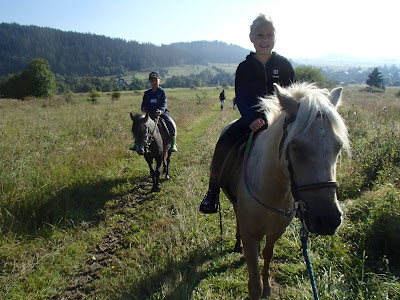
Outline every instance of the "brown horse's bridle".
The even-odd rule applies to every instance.
[[[302,220],[306,211],[306,207],[305,203],[301,199],[298,193],[304,191],[320,189],[327,188],[337,188],[339,185],[337,181],[329,181],[313,183],[304,185],[298,186],[294,178],[294,173],[293,168],[290,157],[289,151],[287,146],[286,153],[286,159],[288,162],[288,168],[291,186],[291,192],[297,207],[290,209],[278,209],[265,204],[255,197],[251,192],[248,186],[247,181],[247,170],[246,172],[248,154],[248,150],[252,141],[253,131],[252,131],[249,138],[247,148],[246,146],[245,156],[243,160],[243,171],[244,183],[247,191],[254,200],[264,207],[272,211],[280,214],[286,217],[291,217],[292,213],[297,213],[298,217]],[[283,149],[283,145],[288,135],[287,126],[295,121],[296,117],[293,117],[288,119],[286,117],[283,127],[283,134],[282,138],[280,142],[279,151],[279,158],[281,158],[282,153]],[[321,115],[318,113],[317,117]]]

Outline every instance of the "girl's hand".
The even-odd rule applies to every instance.
[[[265,121],[263,119],[259,118],[255,120],[249,125],[251,126],[249,126],[251,130],[255,132],[259,130],[259,129],[265,125]]]

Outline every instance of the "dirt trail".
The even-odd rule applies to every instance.
[[[100,278],[99,273],[102,268],[112,265],[114,258],[114,253],[119,249],[125,246],[122,240],[122,234],[118,232],[118,228],[105,235],[102,240],[90,254],[85,266],[82,271],[77,274],[69,283],[65,292],[61,296],[53,299],[72,300],[83,299],[89,296],[95,296],[95,290],[93,289],[91,284],[96,280]],[[117,213],[121,215],[119,222],[120,225],[128,224],[129,215],[124,212],[125,208],[139,205],[146,200],[147,193],[142,191],[150,191],[152,186],[151,179],[147,178],[138,183],[131,189],[131,193],[127,194],[120,198],[113,200],[112,204],[107,206],[107,208],[101,213],[107,216]]]

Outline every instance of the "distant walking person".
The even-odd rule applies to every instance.
[[[235,97],[232,99],[233,103],[233,110],[235,110],[237,105],[236,102],[236,98]]]
[[[219,96],[219,98],[221,102],[221,110],[223,110],[224,103],[225,99],[226,99],[224,90],[223,89]]]

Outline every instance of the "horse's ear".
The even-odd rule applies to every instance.
[[[294,117],[297,113],[299,105],[299,103],[295,100],[288,96],[283,92],[283,90],[278,84],[274,83],[275,94],[277,97],[283,109],[285,110],[289,117]]]
[[[131,111],[130,113],[130,117],[132,120],[133,122],[134,119],[134,117]]]
[[[343,89],[342,87],[338,87],[338,88],[333,89],[330,93],[328,97],[332,104],[336,107],[337,107],[341,100],[341,97]]]

